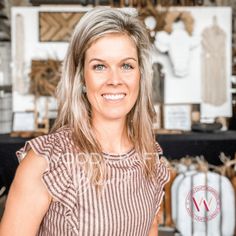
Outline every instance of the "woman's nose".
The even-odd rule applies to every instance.
[[[108,80],[108,84],[115,85],[123,84],[122,83],[122,76],[118,70],[116,69],[111,69],[111,70],[108,76],[109,76]]]

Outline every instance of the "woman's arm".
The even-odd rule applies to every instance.
[[[154,219],[150,230],[149,233],[149,235],[147,236],[158,236],[158,221],[159,217],[158,214],[157,214]]]
[[[47,163],[45,159],[41,157],[36,155],[31,149],[17,169],[16,174],[10,189],[6,203],[6,207],[0,226],[0,236],[32,236],[36,235],[40,224],[49,206],[51,201],[51,197],[48,192],[42,181],[42,175],[47,167]]]

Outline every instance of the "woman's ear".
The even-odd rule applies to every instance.
[[[85,93],[87,92],[86,86],[84,84],[82,87],[82,92]]]

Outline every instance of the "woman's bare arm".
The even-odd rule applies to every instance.
[[[6,207],[0,226],[0,236],[35,236],[38,230],[40,224],[49,206],[51,201],[51,197],[48,192],[42,180],[42,175],[47,167],[47,163],[45,159],[41,157],[36,155],[31,149],[26,156],[22,161],[17,169],[16,174],[10,189],[6,203]]]
[[[154,219],[150,230],[149,233],[149,235],[147,236],[158,236],[158,221],[159,217],[158,214],[157,214]]]

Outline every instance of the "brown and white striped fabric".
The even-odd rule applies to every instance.
[[[97,192],[94,186],[89,181],[89,173],[85,174],[80,157],[75,151],[71,136],[72,131],[68,128],[61,128],[57,132],[50,134],[38,137],[26,142],[25,146],[16,153],[20,162],[31,147],[34,152],[47,160],[48,164],[48,168],[44,173],[42,179],[53,199],[39,229],[38,236],[143,236],[147,236],[155,216],[159,210],[164,193],[163,188],[165,184],[169,179],[169,171],[166,163],[162,160],[158,161],[155,178],[148,180],[144,176],[142,164],[134,148],[124,155],[111,155],[103,153],[105,159],[107,175],[106,181],[102,183],[103,187],[101,191]],[[161,147],[157,144],[157,151],[161,154]]]

